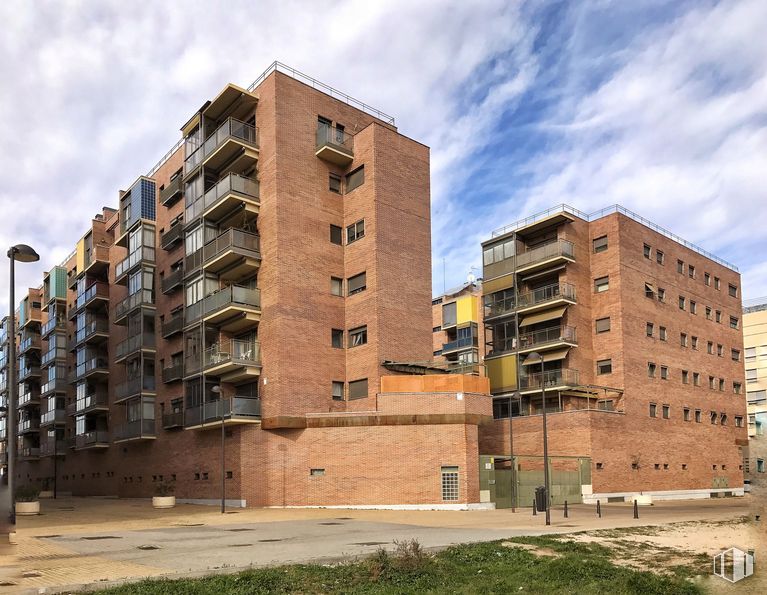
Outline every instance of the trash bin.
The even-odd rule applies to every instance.
[[[544,486],[540,486],[535,489],[535,498],[536,510],[539,512],[544,512],[546,509],[546,490]]]

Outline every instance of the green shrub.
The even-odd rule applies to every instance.
[[[40,489],[37,485],[29,485],[19,486],[16,490],[16,502],[33,502],[37,501],[40,493]]]

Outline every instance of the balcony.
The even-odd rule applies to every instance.
[[[41,339],[45,340],[54,332],[66,332],[66,324],[65,320],[54,318],[52,318],[42,325],[41,330]]]
[[[183,411],[177,411],[172,413],[162,414],[162,425],[163,429],[167,429],[182,428],[184,425],[184,415]]]
[[[70,311],[70,319],[74,318],[77,313],[84,308],[89,308],[99,306],[109,301],[109,285],[105,282],[95,282],[88,287],[81,295],[77,296],[75,303],[75,308]]]
[[[19,347],[19,355],[22,355],[28,352],[33,351],[41,351],[41,335],[38,333],[24,333]]]
[[[203,255],[203,250],[204,249],[200,248],[193,253],[185,256],[184,263],[184,267],[185,275],[189,275],[196,272],[202,265]]]
[[[38,364],[32,364],[23,367],[19,366],[19,381],[22,382],[34,378],[39,378],[41,374],[40,368]]]
[[[214,186],[207,190],[202,198],[203,217],[212,221],[220,221],[237,209],[242,208],[243,212],[255,215],[259,213],[260,206],[258,181],[234,173],[230,173],[217,182]]]
[[[109,372],[108,367],[108,361],[104,358],[99,357],[95,358],[92,358],[84,363],[76,365],[75,372],[69,376],[70,384],[78,382],[85,378],[92,378],[96,380],[106,380]]]
[[[484,304],[484,320],[487,322],[513,314],[516,310],[514,296],[499,300],[491,301],[487,299]],[[490,296],[485,297],[490,299]]]
[[[68,389],[68,384],[65,375],[65,368],[57,368],[56,376],[42,385],[41,390],[41,396],[43,397],[58,393],[66,393]],[[59,375],[59,370],[61,370],[61,375]]]
[[[19,449],[18,454],[20,460],[24,461],[35,460],[40,457],[40,447],[24,447]]]
[[[545,371],[543,375],[536,373],[525,376],[521,376],[519,380],[520,392],[526,393],[541,392],[542,386],[547,390],[564,390],[573,388],[579,386],[579,371],[570,369],[557,369],[555,370]]]
[[[552,266],[568,262],[574,262],[574,244],[567,240],[561,239],[521,253],[517,255],[516,272],[519,274],[524,273],[528,274]]]
[[[558,347],[571,346],[577,346],[577,336],[575,327],[561,325],[533,331],[524,334],[520,334],[519,341],[519,353],[525,353],[540,350],[550,350]]]
[[[160,245],[164,250],[169,251],[173,249],[175,245],[180,244],[184,238],[184,226],[180,223],[171,226],[168,230],[161,234],[160,239]]]
[[[573,285],[566,283],[555,283],[523,293],[518,296],[519,302],[518,309],[520,313],[531,313],[557,305],[576,304],[576,291]]]
[[[186,158],[184,165],[184,175],[187,176],[199,166],[205,164],[209,169],[220,170],[226,165],[230,170],[244,170],[256,163],[258,156],[258,132],[256,127],[234,118],[227,118],[214,133],[210,135],[198,149]]]
[[[259,376],[261,371],[260,352],[260,343],[256,341],[251,341],[232,339],[215,345],[205,351],[203,360],[206,373],[213,376],[218,376],[222,382],[239,382]]]
[[[79,275],[76,268],[71,268],[67,273],[67,286],[70,290],[74,290],[77,284],[77,280]]]
[[[115,431],[115,443],[136,440],[156,439],[155,424],[155,419],[140,419],[127,422],[117,427]]]
[[[75,436],[74,448],[79,450],[88,449],[96,449],[107,448],[109,445],[109,435],[107,431],[89,431]]]
[[[147,289],[143,289],[134,294],[128,296],[116,305],[114,313],[114,319],[116,324],[123,324],[126,320],[128,313],[137,308],[142,307],[155,307],[154,296],[152,291]]]
[[[40,426],[40,420],[36,418],[29,418],[18,421],[18,435],[26,434],[35,433],[39,432]]]
[[[92,412],[105,411],[109,411],[108,393],[105,391],[97,391],[77,400],[67,408],[68,415],[85,415]]]
[[[181,197],[183,192],[182,181],[182,176],[178,175],[167,184],[160,192],[160,203],[164,206],[168,207]]]
[[[155,264],[156,252],[154,247],[146,246],[140,246],[124,259],[118,263],[115,269],[115,283],[123,285],[127,284],[127,278],[129,273],[135,268],[144,263],[151,264]]]
[[[261,257],[259,246],[259,236],[239,229],[230,228],[222,233],[215,239],[204,245],[203,252],[203,271],[216,274],[222,279],[233,281],[239,280],[256,272],[260,265]]]
[[[232,424],[259,423],[261,414],[261,400],[256,398],[235,396],[205,403],[199,406],[186,409],[184,417],[185,429],[209,427],[220,427],[222,422],[227,425]]]
[[[58,425],[64,425],[66,421],[66,413],[65,409],[56,409],[54,410],[45,412],[41,416],[40,423],[40,427],[44,427]]]
[[[40,391],[35,388],[27,388],[23,393],[19,394],[17,402],[17,406],[19,409],[34,406],[39,406],[41,397]]]
[[[326,124],[318,123],[316,135],[316,150],[315,155],[322,159],[344,167],[348,165],[352,162],[354,157],[353,148],[353,136],[347,133],[342,129]]]
[[[154,351],[156,348],[155,333],[143,332],[126,339],[117,345],[115,352],[115,361],[118,362],[125,359],[138,351]]]
[[[229,332],[236,332],[251,328],[257,324],[261,315],[259,290],[241,286],[234,285],[225,288],[186,308],[185,321],[187,325],[198,320],[202,316],[206,322],[217,326],[222,330]]]
[[[54,343],[54,346],[44,353],[41,360],[41,367],[46,368],[54,364],[66,362],[67,349],[64,347],[57,347]]]
[[[86,251],[84,255],[84,267],[83,272],[98,275],[102,274],[108,269],[110,261],[109,254],[109,247],[104,245],[97,245],[92,247],[90,251]]]
[[[172,366],[164,368],[162,371],[162,380],[166,384],[182,380],[184,373],[184,368],[183,364],[177,364]]]
[[[135,397],[143,395],[153,396],[156,392],[155,376],[143,374],[140,377],[134,378],[118,385],[115,390],[115,404]]]
[[[474,336],[465,337],[443,344],[442,353],[444,355],[472,348],[478,348],[478,338],[475,334]]]
[[[182,332],[184,325],[184,317],[181,315],[174,315],[169,320],[162,323],[161,330],[162,337],[166,339],[178,333]]]
[[[69,343],[69,350],[72,351],[78,346],[82,344],[89,344],[96,345],[105,342],[109,335],[109,325],[106,317],[97,317],[86,321],[84,327],[76,331],[74,339]]]
[[[40,450],[40,457],[65,456],[67,448],[67,444],[65,440],[56,440],[49,438],[48,439],[41,441]]]
[[[171,272],[162,278],[161,285],[162,293],[167,295],[182,287],[184,279],[184,270],[180,268]]]
[[[30,308],[23,322],[19,323],[19,329],[23,329],[34,326],[38,324],[42,324],[42,311],[38,308]]]

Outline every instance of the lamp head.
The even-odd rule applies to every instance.
[[[15,261],[28,263],[29,262],[35,262],[39,260],[39,256],[33,248],[25,244],[20,244],[13,246],[9,249],[7,254],[9,258],[14,259]]]
[[[221,388],[220,385],[216,385],[210,388],[211,392],[215,393],[217,394],[221,392]]]
[[[531,363],[529,364],[542,362],[542,356],[537,352],[530,352],[525,359],[525,363]]]

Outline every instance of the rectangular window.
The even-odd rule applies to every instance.
[[[743,417],[741,416],[735,416],[735,426],[738,427],[743,427]]]
[[[714,287],[716,290],[720,290],[721,285],[720,280],[720,278],[716,277],[714,277]]]
[[[365,398],[368,396],[368,379],[367,378],[349,382],[349,386],[348,387],[349,391],[348,395],[350,400],[354,399]]]
[[[720,392],[724,392],[725,388],[725,380],[721,378],[719,380],[719,390]]]
[[[687,347],[688,345],[688,337],[686,333],[680,333],[680,346],[683,347]]]
[[[364,183],[364,165],[346,175],[346,192],[347,194],[351,192],[358,187]]]
[[[746,369],[746,380],[749,384],[750,383],[756,382],[758,378],[757,369]]]
[[[692,300],[690,300],[690,312],[693,314],[697,314],[697,302]]]
[[[713,347],[713,342],[709,341],[707,343],[707,353],[713,355],[714,352]]]
[[[651,246],[644,243],[643,248],[643,252],[644,256],[647,260],[651,258]]]
[[[745,355],[746,361],[751,361],[755,360],[756,356],[756,347],[746,347],[745,351]]]
[[[710,422],[712,425],[716,425],[718,417],[718,416],[717,412],[713,411],[710,411]]]
[[[694,336],[692,336],[691,339],[691,346],[693,350],[697,350],[698,348],[698,337]]]
[[[685,407],[683,411],[683,417],[684,421],[688,422],[691,421],[691,412],[690,408]]]
[[[722,315],[721,311],[717,310],[716,311],[715,316],[715,320],[717,323],[721,323],[722,319]]]
[[[708,273],[704,273],[704,282],[706,286],[710,286],[711,284],[711,275]]]
[[[606,235],[593,239],[593,249],[594,253],[599,253],[607,250],[608,246],[608,239]]]
[[[457,325],[457,302],[451,302],[447,304],[443,304],[442,309],[442,327],[451,327]]]
[[[677,260],[677,270],[679,274],[684,274],[685,270],[685,266],[683,261],[681,260]]]
[[[342,349],[344,347],[343,343],[344,331],[340,329],[331,329],[331,343],[333,348],[338,348]]]
[[[330,172],[329,177],[329,190],[335,193],[341,194],[341,177],[338,175]]]
[[[363,238],[365,234],[364,219],[363,219],[347,227],[347,244],[350,244],[359,239]]]
[[[765,471],[765,463],[764,459],[757,459],[757,472],[762,473],[766,472]]]
[[[648,337],[652,337],[654,332],[654,324],[650,322],[646,322],[646,334]]]
[[[696,372],[693,372],[693,382],[694,386],[700,386],[700,373]]]
[[[738,382],[733,382],[733,393],[736,394],[742,394],[742,384]]]
[[[714,376],[709,376],[709,388],[712,390],[714,390],[716,386],[716,380]]]
[[[605,318],[597,319],[595,325],[597,334],[602,333],[609,332],[611,328],[610,321],[610,317]]]
[[[456,466],[441,466],[441,488],[443,501],[457,501],[459,498],[459,468]]]
[[[332,400],[343,401],[344,399],[344,383],[341,381],[332,381]]]
[[[659,326],[659,337],[661,341],[666,341],[667,339],[667,331],[666,327],[661,326],[660,328]]]
[[[738,329],[739,327],[739,320],[737,317],[731,316],[729,318],[730,324],[730,328],[734,329]]]
[[[310,476],[314,476],[316,477],[325,475],[325,469],[323,468],[314,468],[310,469]]]
[[[612,371],[612,362],[610,358],[605,360],[597,360],[597,374],[599,375],[606,374],[610,374]]]
[[[664,303],[665,301],[665,289],[659,287],[658,290],[657,294],[658,300],[659,302]]]
[[[689,277],[694,279],[696,275],[696,271],[694,266],[693,265],[689,265],[688,268],[688,273]]]
[[[731,349],[731,359],[734,361],[740,361],[740,351],[736,349]]]
[[[728,292],[731,297],[738,297],[738,290],[737,286],[732,284],[728,284]]]
[[[365,326],[364,326],[349,330],[349,346],[354,347],[363,345],[367,343],[367,327]]]
[[[695,412],[695,422],[698,423],[702,423],[702,412],[700,409],[696,409]]]
[[[669,419],[670,415],[670,406],[665,404],[662,407],[662,415],[664,419]]]
[[[595,292],[599,293],[607,291],[609,288],[609,277],[603,277],[595,279],[594,284]]]
[[[656,364],[651,362],[648,362],[647,373],[648,371],[648,377],[653,378],[655,377],[656,371]]]
[[[710,306],[706,306],[705,311],[706,319],[711,320],[712,318],[712,309]]]
[[[719,357],[723,357],[723,345],[721,344],[717,344],[717,354]]]
[[[655,295],[655,290],[652,284],[646,282],[645,285],[645,297],[649,298],[650,299],[654,299]]]
[[[366,289],[366,271],[349,278],[347,281],[348,295],[350,296],[360,292]]]
[[[661,366],[660,370],[661,374],[660,375],[661,379],[666,380],[668,379],[668,367],[664,366]]]
[[[331,277],[330,280],[331,290],[331,294],[338,296],[343,296],[343,279],[335,277]]]
[[[665,257],[664,253],[660,250],[656,250],[656,259],[657,263],[662,265],[665,264]]]
[[[649,406],[649,416],[654,418],[657,417],[657,405],[654,403],[650,403]]]
[[[686,298],[683,296],[679,296],[678,303],[679,307],[681,310],[685,310],[686,306]]]
[[[682,380],[683,384],[689,384],[689,372],[686,370],[682,370]]]
[[[332,244],[338,245],[342,245],[343,231],[341,227],[331,224],[330,225],[330,240]]]

